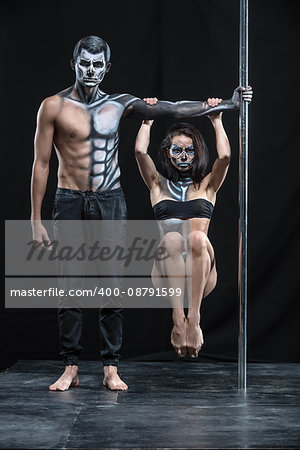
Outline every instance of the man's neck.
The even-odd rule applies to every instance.
[[[89,87],[83,85],[77,81],[76,80],[75,86],[75,90],[76,90],[80,100],[84,103],[89,104],[93,103],[97,98],[99,93],[99,86],[97,85],[93,87]]]

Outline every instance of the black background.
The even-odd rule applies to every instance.
[[[112,68],[100,87],[107,92],[127,92],[140,97],[153,96],[167,100],[195,99],[204,100],[210,96],[229,98],[238,84],[239,36],[239,0],[165,0],[93,1],[73,1],[2,2],[1,11],[1,126],[2,178],[5,192],[2,201],[5,219],[28,219],[30,215],[30,183],[36,114],[42,100],[73,84],[74,76],[69,64],[74,45],[83,35],[98,34],[109,43],[112,53]],[[297,2],[292,0],[250,0],[249,43],[249,82],[254,88],[254,99],[249,108],[249,241],[248,356],[250,361],[299,361],[299,205],[299,141],[298,137],[299,79],[299,22]],[[219,194],[209,234],[215,249],[219,279],[215,291],[203,302],[201,324],[206,338],[201,357],[234,360],[237,356],[238,323],[237,266],[238,212],[238,112],[227,112],[223,117],[232,147],[232,162],[228,176]],[[56,310],[15,310],[1,308],[1,367],[19,359],[31,358],[56,359],[58,350]],[[125,310],[123,358],[157,359],[172,358],[170,339],[171,322],[170,310]],[[127,199],[129,219],[153,219],[148,192],[138,172],[133,152],[135,136],[141,121],[124,119],[121,124],[120,164],[122,172],[122,185]],[[84,351],[81,358],[96,359],[99,343],[96,309],[85,312]],[[210,150],[210,165],[216,156],[213,128],[206,117],[189,120],[200,128]],[[43,219],[50,218],[52,201],[56,184],[56,157],[51,160],[51,172],[43,208]],[[157,146],[172,120],[161,120],[153,125],[150,153],[155,160]]]

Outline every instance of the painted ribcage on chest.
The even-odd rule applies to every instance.
[[[97,185],[98,188],[103,189],[111,189],[119,181],[120,173],[118,162],[118,151],[119,139],[117,135],[115,138],[107,140],[97,139],[93,141],[93,147],[91,153],[91,167],[90,176],[91,176],[93,185]]]
[[[93,113],[91,124],[92,137],[91,160],[91,171],[90,169],[91,184],[99,189],[104,190],[111,189],[119,183],[120,173],[118,162],[118,148],[119,144],[118,127],[122,111],[117,105],[111,103],[99,108]]]

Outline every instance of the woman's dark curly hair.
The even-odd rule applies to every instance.
[[[159,154],[158,153],[161,168],[160,173],[166,178],[172,181],[178,181],[180,174],[179,170],[173,166],[167,153],[171,146],[171,141],[173,137],[180,135],[184,135],[192,139],[195,153],[195,156],[191,171],[191,177],[196,188],[198,188],[205,175],[205,171],[209,160],[208,150],[204,140],[197,128],[190,124],[186,123],[178,123],[171,126],[168,131],[166,136],[160,145]]]

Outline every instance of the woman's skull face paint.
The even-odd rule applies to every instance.
[[[171,162],[174,166],[180,170],[188,170],[192,165],[194,161],[195,153],[192,139],[183,135],[175,136],[172,140],[171,145],[169,151]]]
[[[105,75],[107,69],[107,65],[104,52],[97,53],[95,54],[91,53],[85,49],[82,49],[80,54],[76,60],[75,65],[76,79],[82,84],[89,87],[93,87],[101,83]]]

